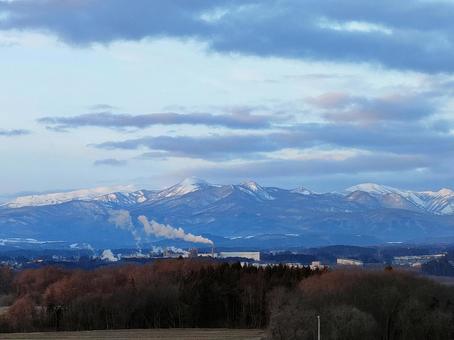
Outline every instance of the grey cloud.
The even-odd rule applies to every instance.
[[[93,43],[108,43],[118,40],[140,40],[146,38],[169,37],[180,39],[190,38],[205,42],[210,49],[220,52],[232,52],[250,55],[333,61],[378,63],[390,68],[428,72],[454,72],[454,22],[452,18],[454,3],[446,1],[400,1],[386,0],[378,3],[372,0],[321,1],[317,0],[294,1],[290,0],[276,0],[264,2],[253,0],[198,0],[192,1],[176,0],[158,1],[138,0],[132,1],[122,0],[62,1],[58,0],[36,1],[19,1],[0,2],[0,11],[9,14],[0,23],[0,29],[43,30],[52,32],[70,44],[87,45]]]
[[[120,160],[112,158],[110,158],[106,159],[96,160],[93,164],[96,166],[108,166],[119,167],[127,165],[127,161],[125,160]]]
[[[38,120],[39,123],[47,125],[48,128],[58,131],[89,126],[111,128],[144,128],[156,125],[179,125],[183,124],[196,125],[216,126],[237,129],[258,129],[270,127],[271,122],[280,121],[288,117],[275,117],[266,115],[252,114],[248,112],[241,112],[229,114],[189,113],[159,113],[135,115],[127,114],[118,114],[110,112],[99,112],[97,113],[90,113],[67,117],[43,117]]]
[[[165,160],[172,155],[171,153],[164,151],[151,151],[142,154],[136,157],[135,158],[135,159],[142,160],[151,160],[158,159]]]
[[[100,103],[102,104],[96,104],[88,106],[88,110],[89,109],[93,111],[109,111],[118,109],[117,107],[109,104],[104,104]]]
[[[287,133],[274,133],[272,134],[255,134],[241,135],[237,134],[227,135],[215,135],[200,137],[179,136],[175,137],[167,136],[148,137],[117,142],[108,142],[92,145],[98,148],[111,150],[118,149],[134,150],[143,147],[156,151],[165,152],[165,155],[175,157],[186,157],[208,159],[230,159],[246,157],[250,157],[255,153],[276,151],[286,147],[299,145],[301,147],[310,146],[302,140],[297,140],[299,134]]]
[[[340,92],[334,93],[326,93],[317,97],[308,98],[307,102],[323,110],[323,115],[327,120],[335,122],[354,122],[373,123],[381,121],[417,121],[431,116],[437,111],[438,107],[436,98],[439,93],[395,94],[378,97],[369,97],[352,96],[346,93]]]
[[[346,175],[370,173],[397,172],[410,171],[423,168],[430,166],[427,160],[421,157],[408,155],[373,154],[371,155],[359,155],[340,160],[328,159],[307,159],[303,160],[293,159],[280,159],[260,161],[231,165],[216,165],[211,167],[195,168],[190,170],[192,174],[203,177],[220,178],[246,178],[252,174],[257,178],[295,177],[295,176],[316,177],[338,175]]]
[[[429,126],[436,131],[438,131],[442,133],[448,133],[452,130],[454,129],[454,122],[449,120],[443,119],[437,119],[439,120],[435,120],[430,123]]]
[[[6,137],[10,137],[27,135],[31,133],[29,130],[21,129],[14,129],[8,130],[0,129],[0,136]]]
[[[432,169],[428,161],[410,156],[406,157],[400,163],[399,156],[382,154],[366,156],[364,155],[339,161],[333,160],[279,160],[260,162],[252,162],[235,165],[225,165],[221,164],[211,167],[201,167],[185,168],[171,174],[176,177],[198,176],[214,181],[229,183],[239,182],[252,176],[263,185],[293,188],[297,186],[302,185],[318,192],[337,190],[341,191],[347,187],[366,182],[377,182],[401,188],[406,188],[414,190],[436,190],[446,187],[452,187],[454,177],[449,171],[441,173],[436,169]],[[378,164],[378,169],[372,168]],[[371,167],[367,166],[370,161]]]
[[[348,123],[301,124],[281,131],[268,133],[216,135],[194,137],[188,136],[164,136],[148,137],[118,141],[111,141],[92,146],[109,150],[120,149],[131,150],[144,148],[167,156],[225,160],[231,159],[256,157],[258,153],[266,153],[290,148],[295,149],[305,149],[314,147],[345,148],[352,148],[369,151],[402,154],[429,155],[433,157],[437,155],[445,157],[454,152],[454,136],[446,131],[435,130],[419,122],[407,123],[400,122],[366,125],[366,126]]]

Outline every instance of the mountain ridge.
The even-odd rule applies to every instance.
[[[2,204],[0,207],[15,208],[59,204],[74,200],[94,200],[115,201],[119,195],[124,202],[141,203],[151,199],[177,197],[210,187],[218,188],[222,187],[235,186],[248,192],[253,196],[268,200],[275,199],[270,192],[271,187],[263,187],[254,181],[250,180],[237,184],[223,185],[210,183],[197,177],[189,177],[174,185],[162,190],[133,190],[132,185],[112,187],[101,187],[90,189],[84,189],[67,192],[48,193],[42,195],[20,196],[13,200]],[[389,186],[372,183],[362,183],[357,185],[346,188],[342,194],[347,197],[357,191],[366,193],[376,198],[381,196],[382,206],[388,208],[393,208],[392,198],[396,201],[394,208],[404,208],[403,203],[410,203],[417,207],[430,213],[442,215],[454,213],[454,190],[443,188],[437,191],[416,191],[399,189]],[[334,192],[316,193],[303,186],[292,189],[277,189],[304,195],[318,195],[337,194]],[[387,204],[384,199],[388,199]],[[402,201],[397,202],[398,198]],[[411,210],[410,206],[406,207]]]
[[[229,246],[240,245],[254,247],[273,246],[278,247],[344,244],[364,245],[391,242],[424,242],[429,239],[454,237],[453,197],[449,191],[433,192],[412,192],[386,187],[365,185],[339,193],[315,193],[306,189],[283,189],[275,187],[263,187],[252,181],[239,184],[219,185],[196,179],[189,179],[162,190],[142,190],[108,193],[99,196],[33,206],[12,206],[5,205],[0,208],[0,239],[34,239],[38,242],[44,241],[89,244],[95,247],[134,247],[164,241],[159,237],[145,232],[144,227],[138,220],[140,215],[169,231],[173,228],[180,233],[185,232],[203,236],[212,235],[218,244]],[[170,245],[178,240],[165,240]]]

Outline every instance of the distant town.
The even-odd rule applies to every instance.
[[[307,267],[314,270],[332,269],[354,267],[358,268],[379,269],[391,267],[429,275],[445,277],[454,277],[454,248],[438,246],[428,246],[389,245],[372,247],[344,246],[333,246],[293,250],[278,250],[258,251],[254,249],[216,249],[212,247],[197,248],[193,247],[184,249],[172,246],[164,247],[154,247],[147,249],[139,249],[69,250],[65,249],[43,250],[26,250],[22,249],[0,253],[0,264],[9,266],[16,269],[38,268],[50,265],[55,265],[67,268],[92,268],[129,263],[143,264],[163,259],[173,259],[184,258],[212,260],[218,262],[239,263],[243,266],[262,267],[284,265],[301,268]]]

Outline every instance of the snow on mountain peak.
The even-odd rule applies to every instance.
[[[454,191],[450,189],[446,188],[444,188],[442,189],[437,192],[440,196],[454,196]]]
[[[454,190],[444,188],[436,192],[430,191],[419,192],[415,191],[401,190],[387,186],[370,183],[366,183],[364,184],[360,184],[346,189],[346,191],[350,193],[356,191],[363,191],[375,196],[394,195],[396,200],[399,197],[403,198],[410,202],[420,209],[434,214],[445,215],[454,213]]]
[[[195,177],[189,177],[175,185],[163,190],[159,194],[160,197],[165,197],[182,196],[192,192],[194,192],[206,187],[213,186],[205,180]]]
[[[130,185],[124,186],[101,187],[64,192],[51,193],[47,194],[23,196],[17,198],[5,204],[6,207],[11,208],[18,208],[30,206],[56,205],[74,200],[91,200],[115,192],[123,192],[128,193],[134,191],[134,187]]]
[[[392,193],[397,193],[402,192],[398,189],[397,189],[390,187],[373,183],[364,183],[357,185],[347,188],[346,191],[350,193],[356,191],[361,191],[366,192],[372,194],[380,194],[380,195]]]
[[[266,189],[261,186],[257,183],[253,181],[249,180],[242,183],[241,182],[240,188],[242,188],[251,193],[257,197],[261,199],[270,200],[274,200],[274,197],[269,194],[266,190]]]
[[[248,180],[250,181],[246,181],[241,184],[242,186],[247,188],[252,191],[256,192],[264,190],[259,184],[254,181]]]

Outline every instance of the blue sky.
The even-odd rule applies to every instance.
[[[454,186],[454,99],[454,1],[438,1],[363,1],[245,1],[47,0],[0,0],[0,154],[2,159],[0,195],[26,191],[42,191],[124,184],[150,188],[164,187],[188,176],[198,176],[214,182],[229,183],[253,179],[265,185],[292,187],[302,185],[317,190],[337,190],[361,182],[374,182],[414,189],[436,189]]]

